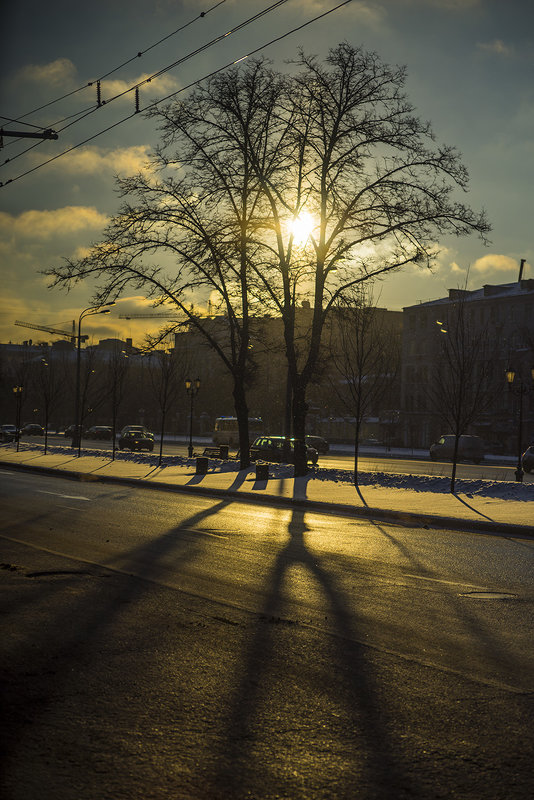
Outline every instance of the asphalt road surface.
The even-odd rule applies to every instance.
[[[251,799],[477,798],[511,800],[533,796],[534,651],[532,646],[534,595],[534,540],[408,528],[336,516],[87,481],[79,482],[12,471],[0,473],[0,588],[3,610],[2,652],[3,702],[1,796],[7,800],[166,798],[190,800]]]

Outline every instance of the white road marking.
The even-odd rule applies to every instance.
[[[43,493],[59,497],[66,499],[75,500],[80,500],[84,501],[91,502],[91,499],[83,496],[74,496],[43,490],[37,490],[39,493]]]
[[[406,573],[403,573],[403,577],[413,578],[419,580],[432,582],[455,586],[469,587],[472,588],[479,589],[482,588],[465,582],[465,581],[461,582],[430,577]]]

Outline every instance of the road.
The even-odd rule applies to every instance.
[[[214,800],[221,798],[361,799],[451,797],[512,800],[532,796],[534,657],[532,645],[534,597],[534,542],[447,531],[433,531],[136,488],[1,471],[1,590],[4,612],[2,671],[6,688],[3,733],[5,755],[1,793],[5,800],[163,798]]]
[[[379,471],[400,474],[440,476],[450,477],[452,462],[434,462],[417,458],[404,458],[392,457],[379,451],[371,453],[364,449],[359,458],[359,468],[363,471]],[[510,465],[487,462],[479,465],[468,463],[458,463],[457,468],[457,478],[515,481],[516,463]],[[333,447],[331,454],[319,456],[319,466],[325,468],[353,470],[353,455],[336,451]],[[182,442],[177,443],[164,441],[164,455],[187,455],[187,444]],[[111,449],[111,443],[107,441],[84,440],[83,447],[101,449],[107,451]],[[49,444],[71,444],[63,435],[50,435]],[[534,483],[534,474],[524,473],[524,483]],[[202,445],[196,445],[196,450],[201,453]],[[159,452],[159,445],[157,441],[155,449]],[[32,437],[27,437],[26,441],[32,441]],[[36,441],[43,442],[42,437]]]

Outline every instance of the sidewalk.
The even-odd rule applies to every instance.
[[[363,473],[358,491],[350,481],[350,473],[317,469],[304,478],[292,477],[292,467],[270,464],[268,480],[257,480],[254,466],[245,471],[238,471],[236,462],[226,462],[210,459],[208,471],[205,475],[196,474],[196,458],[164,456],[161,467],[155,454],[117,453],[114,462],[94,450],[85,450],[78,459],[68,447],[50,447],[48,454],[44,456],[43,446],[23,443],[18,454],[15,445],[0,446],[0,468],[59,472],[80,480],[103,480],[177,491],[193,491],[210,495],[241,498],[249,501],[290,505],[298,504],[312,510],[356,515],[409,525],[476,530],[500,534],[534,536],[534,484],[462,480],[457,482],[458,494],[450,495],[448,478],[393,476],[382,473]]]

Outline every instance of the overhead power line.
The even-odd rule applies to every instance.
[[[102,78],[86,85],[91,86],[96,83],[97,91],[97,103],[92,105],[61,120],[57,120],[53,124],[54,129],[63,122],[72,119],[70,123],[59,129],[60,132],[83,120],[103,107],[133,91],[136,93],[136,113],[139,113],[139,88],[149,83],[167,72],[208,49],[229,36],[233,35],[252,23],[288,2],[290,0],[277,0],[271,5],[240,23],[231,30],[219,35],[203,45],[130,87],[107,100],[101,100],[101,89],[100,85]],[[35,144],[27,148],[11,158],[6,159],[1,166],[13,161],[27,153],[39,145]]]
[[[99,80],[101,81],[110,76],[129,64],[133,62],[172,37],[188,28],[192,24],[205,17],[212,11],[227,1],[225,0],[220,0],[206,10],[201,12],[195,17],[165,36],[143,50],[138,51],[136,55],[129,58],[117,66],[102,75],[98,78],[88,82],[71,91],[44,104],[18,117],[14,122],[19,122],[27,117],[78,93],[83,90],[96,84]]]
[[[293,28],[253,49],[237,59],[231,61],[184,86],[180,89],[170,93],[164,97],[153,102],[144,109],[145,112],[169,100],[227,69],[279,42],[318,21],[328,16],[353,1],[345,0],[332,8]],[[38,170],[119,126],[136,116],[139,111],[135,111],[87,138],[41,163],[0,184],[0,187],[4,187]]]

